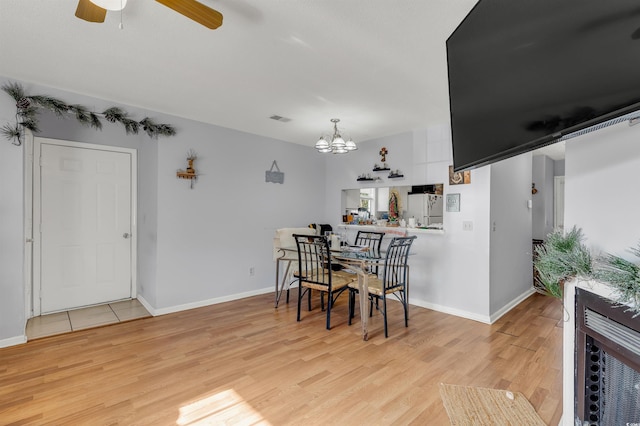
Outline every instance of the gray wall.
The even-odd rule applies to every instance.
[[[530,181],[532,162],[530,153],[526,153],[519,156],[495,163],[491,165],[491,258],[490,299],[492,315],[497,312],[531,288],[533,280],[531,261],[531,249],[532,210],[528,206],[528,201],[532,198]]]
[[[173,124],[179,133],[174,137],[151,139],[145,134],[127,135],[119,124],[105,123],[103,131],[82,127],[73,118],[62,119],[46,113],[41,115],[39,136],[51,138],[134,148],[138,151],[138,293],[155,314],[213,302],[222,298],[271,291],[274,279],[274,265],[272,259],[272,240],[276,227],[305,226],[312,222],[324,222],[323,206],[325,159],[310,148],[180,118],[123,106],[137,120],[149,115],[155,121]],[[0,241],[2,250],[0,258],[0,347],[23,341],[26,321],[24,274],[23,147],[12,146],[8,141],[0,141]],[[113,103],[30,84],[23,84],[28,95],[45,94],[57,97],[68,103],[79,103],[99,112]],[[192,191],[187,182],[176,178],[176,169],[186,168],[186,153],[192,148],[200,155],[194,166],[201,175]],[[0,123],[15,121],[15,102],[3,92],[0,96]],[[276,159],[285,176],[284,184],[265,183],[265,173]],[[249,276],[248,266],[255,266],[255,276]],[[0,85],[9,80],[0,77]]]
[[[531,194],[533,209],[532,237],[536,239],[545,240],[548,234],[553,231],[554,219],[554,187],[555,163],[551,158],[544,155],[535,155],[532,160],[533,165],[532,176],[532,182],[536,184],[537,194]]]
[[[138,149],[138,293],[155,315],[272,291],[275,275],[271,241],[277,228],[305,226],[313,222],[338,224],[341,217],[341,189],[361,187],[356,179],[359,174],[371,172],[373,165],[380,161],[378,152],[382,145],[389,149],[387,161],[392,169],[401,169],[405,179],[384,182],[378,186],[444,183],[445,193],[460,193],[462,211],[444,213],[445,234],[429,235],[416,243],[416,256],[412,258],[412,303],[485,322],[493,321],[521,298],[525,274],[530,273],[530,251],[531,227],[503,233],[499,245],[491,234],[492,209],[499,208],[506,212],[522,197],[495,185],[494,178],[506,185],[519,172],[530,190],[531,169],[521,170],[510,161],[492,171],[492,165],[472,170],[472,184],[449,186],[448,167],[451,163],[451,141],[447,123],[361,143],[358,151],[344,156],[318,154],[314,149],[180,118],[123,106],[138,120],[145,116],[174,125],[178,136],[151,140],[145,135],[125,135],[121,125],[106,123],[102,132],[82,127],[72,119],[62,120],[49,114],[42,115],[40,136]],[[0,232],[2,252],[0,262],[2,297],[0,301],[0,346],[21,343],[26,321],[23,263],[23,148],[0,142],[0,171],[2,178],[0,197]],[[70,103],[80,103],[98,111],[112,105],[104,101],[32,85],[24,85],[29,94],[50,94]],[[176,169],[186,168],[186,154],[191,148],[199,154],[195,166],[200,175],[193,189],[189,189],[189,182],[176,178]],[[0,119],[6,122],[14,121],[15,105],[9,96],[0,96]],[[265,182],[265,174],[275,159],[285,176],[283,185]],[[504,193],[494,207],[491,203],[492,192]],[[473,231],[462,230],[465,220],[473,223]],[[507,273],[494,273],[506,263],[511,270]]]
[[[0,348],[5,339],[7,345],[20,343],[24,341],[25,309],[25,297],[23,281],[23,255],[24,251],[23,226],[23,193],[24,189],[22,176],[23,170],[23,149],[3,140],[0,144]],[[0,106],[0,119],[3,123],[14,119],[15,110],[5,108],[7,102],[3,102]]]

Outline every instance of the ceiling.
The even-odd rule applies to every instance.
[[[331,118],[341,118],[339,128],[356,142],[390,135],[449,121],[445,40],[475,4],[477,0],[269,0],[200,0],[224,15],[223,26],[211,31],[153,0],[130,0],[123,12],[108,12],[104,24],[89,23],[74,17],[77,0],[0,0],[0,75],[121,103],[299,144],[313,145],[321,134],[331,133]],[[270,119],[273,115],[289,118],[289,123]]]

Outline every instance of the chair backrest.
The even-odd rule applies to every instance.
[[[383,238],[385,234],[384,232],[380,232],[358,231],[355,241],[355,245],[368,246],[371,253],[374,257],[380,257],[381,247],[381,243]]]
[[[398,287],[403,287],[406,285],[407,267],[408,257],[411,246],[413,242],[417,237],[414,235],[409,237],[397,237],[392,239],[387,249],[383,271],[382,278],[385,290]]]
[[[317,235],[307,235],[295,234],[294,236],[298,250],[298,270],[296,276],[300,279],[301,284],[304,282],[324,287],[327,291],[331,291],[332,284],[331,261],[330,251],[327,239],[323,236]]]
[[[317,233],[316,229],[305,227],[300,227],[298,228],[282,228],[276,230],[276,234],[273,240],[273,260],[284,257],[288,259],[297,259],[297,255],[292,252],[284,253],[278,248],[283,247],[296,248],[296,242],[293,236],[295,234],[303,234],[316,235]]]

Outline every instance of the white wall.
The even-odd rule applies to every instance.
[[[640,197],[638,197],[638,172],[640,168],[640,126],[630,127],[624,122],[567,141],[565,159],[565,230],[571,229],[574,225],[582,229],[586,239],[585,243],[597,252],[609,252],[636,262],[638,259],[626,250],[636,246],[640,240],[640,230],[638,226],[640,215]]]
[[[444,235],[421,234],[412,247],[414,255],[410,257],[411,275],[410,302],[414,304],[486,322],[490,322],[491,312],[490,306],[489,255],[490,190],[491,170],[489,166],[471,170],[471,184],[448,186],[448,167],[452,162],[450,137],[447,125],[441,125],[360,143],[358,151],[342,156],[330,156],[327,162],[326,214],[335,226],[341,220],[340,215],[341,190],[362,186],[356,179],[359,174],[371,172],[374,164],[380,162],[379,151],[384,145],[388,150],[387,163],[391,169],[400,169],[404,174],[404,180],[390,180],[383,174],[383,182],[378,184],[365,183],[367,187],[372,186],[413,185],[439,183],[444,183],[444,193],[459,193],[461,197],[461,211],[454,213],[445,211],[443,220],[445,229]],[[474,222],[474,231],[463,231],[463,221]],[[529,167],[528,181],[531,176]]]

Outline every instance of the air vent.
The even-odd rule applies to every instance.
[[[640,356],[640,333],[593,311],[586,307],[584,312],[585,324],[588,328],[600,334],[606,338],[639,356]]]
[[[269,117],[270,119],[282,122],[286,122],[284,123],[291,121],[291,119],[289,118],[284,117],[277,115],[271,115],[273,116]]]

